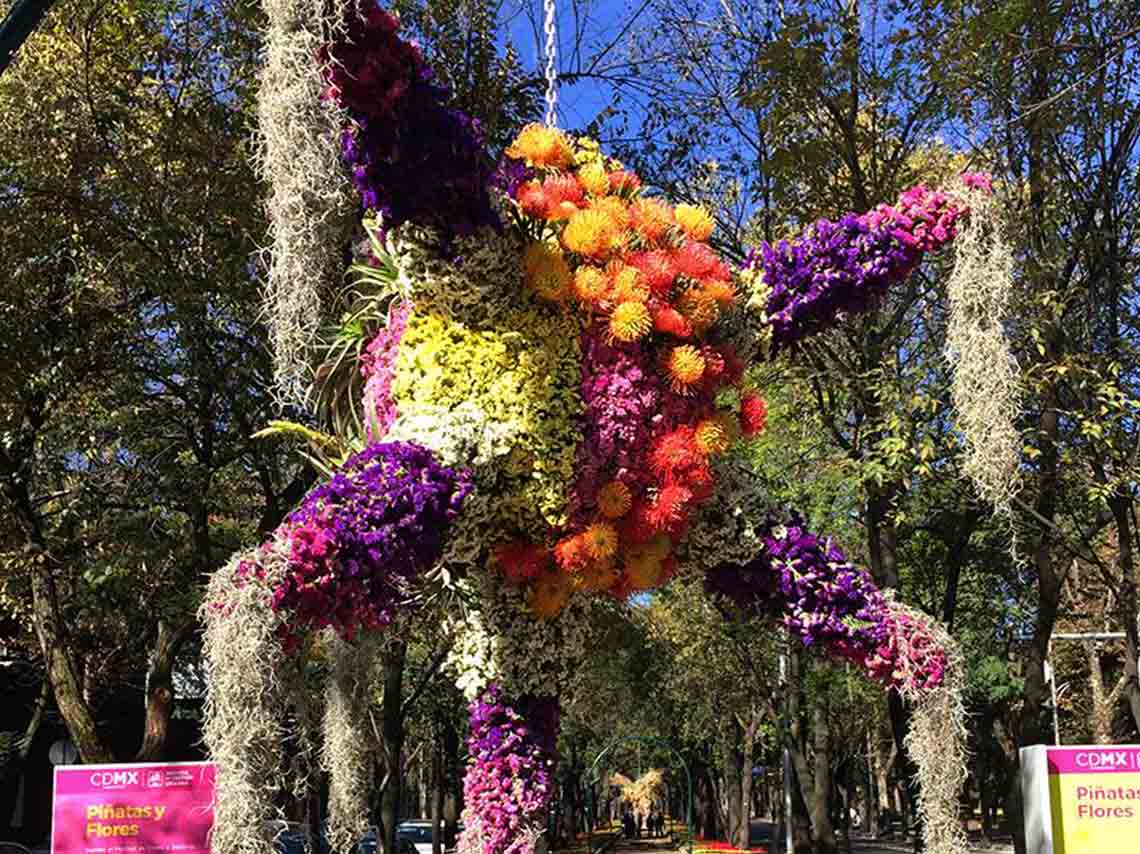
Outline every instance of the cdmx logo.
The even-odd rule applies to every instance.
[[[1134,766],[1129,751],[1109,750],[1101,750],[1099,751],[1083,751],[1076,754],[1075,760],[1078,767],[1092,769],[1127,769]]]
[[[97,788],[115,788],[139,784],[139,770],[133,771],[97,771],[92,773],[90,777],[90,784]]]

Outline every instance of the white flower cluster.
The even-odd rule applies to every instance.
[[[471,700],[489,683],[497,682],[510,697],[524,694],[557,695],[565,702],[572,696],[582,663],[595,647],[592,614],[597,605],[584,596],[576,596],[556,619],[538,620],[527,610],[521,589],[507,585],[489,574],[482,574],[470,582],[478,586],[479,610],[471,613],[455,629],[456,641],[448,661],[449,668],[455,673],[457,687]]]

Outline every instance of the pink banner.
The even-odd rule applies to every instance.
[[[1126,747],[1107,745],[1098,747],[1086,746],[1071,748],[1050,748],[1046,751],[1048,771],[1050,774],[1135,773],[1140,772],[1140,747],[1132,746]]]
[[[53,805],[52,854],[161,854],[166,851],[181,854],[210,854],[209,837],[212,826],[215,768],[213,763],[193,763],[56,766]]]

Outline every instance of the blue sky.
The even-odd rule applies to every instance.
[[[580,45],[587,59],[592,50],[606,44],[621,34],[623,26],[648,5],[644,0],[555,0],[558,35],[558,64],[561,69],[575,68],[582,57],[575,53],[575,45]],[[501,16],[505,32],[512,41],[526,69],[540,69],[545,65],[541,47],[543,0],[504,0]],[[559,125],[570,128],[583,128],[608,103],[610,91],[594,82],[581,82],[570,85],[563,83],[559,86]]]

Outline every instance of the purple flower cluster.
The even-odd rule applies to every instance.
[[[787,629],[807,646],[824,645],[846,655],[863,649],[868,654],[877,647],[883,638],[881,623],[887,611],[887,603],[866,571],[851,564],[833,541],[821,539],[807,530],[799,519],[793,517],[790,524],[770,527],[764,537],[765,550],[746,565],[721,565],[706,574],[706,587],[728,597],[745,610],[779,616]]]
[[[391,396],[391,386],[399,345],[405,332],[411,304],[401,301],[390,307],[386,326],[380,330],[367,347],[360,360],[360,371],[365,380],[364,394],[365,428],[370,441],[383,437],[398,415],[397,408]]]
[[[763,245],[750,253],[744,264],[746,269],[762,267],[765,282],[771,289],[766,305],[773,333],[773,353],[832,325],[840,315],[865,312],[895,283],[907,277],[918,266],[924,254],[938,250],[955,236],[957,220],[969,212],[945,193],[918,186],[905,191],[895,205],[881,205],[866,214],[847,213],[836,222],[821,219],[796,240]]]
[[[809,532],[795,516],[788,525],[771,525],[763,538],[764,552],[746,565],[724,564],[706,573],[705,588],[728,598],[748,614],[778,617],[791,634],[807,646],[820,646],[861,666],[871,678],[887,686],[923,692],[942,684],[947,666],[947,652],[939,646],[928,625],[910,613],[893,607],[877,588],[868,573],[850,563],[834,543]]]
[[[488,193],[495,166],[486,153],[478,121],[449,106],[450,91],[438,83],[417,46],[398,37],[399,21],[374,4],[361,15],[352,14],[345,39],[323,47],[319,56],[328,86],[325,94],[346,109],[352,121],[342,134],[342,149],[365,208],[380,212],[385,229],[407,222],[438,226],[448,235],[469,234],[482,225],[500,226]]]
[[[444,536],[471,487],[471,474],[441,466],[427,449],[410,443],[377,443],[349,459],[330,481],[311,491],[278,532],[290,545],[289,573],[273,593],[272,607],[292,613],[285,645],[292,646],[306,632],[332,625],[345,638],[352,638],[358,629],[381,629],[392,621],[397,607],[406,600],[419,572],[439,559]]]
[[[552,795],[559,717],[559,708],[556,698],[525,696],[514,703],[508,702],[499,687],[492,684],[470,706],[469,766],[464,780],[465,830],[458,849],[469,854],[533,854],[534,843],[543,826]]]
[[[581,391],[584,405],[583,436],[577,451],[577,474],[570,509],[577,523],[591,519],[595,510],[594,499],[600,487],[612,480],[620,480],[636,494],[650,482],[652,474],[646,462],[646,456],[655,438],[678,423],[688,423],[709,404],[709,396],[703,393],[685,397],[672,391],[656,366],[652,355],[644,342],[623,343],[609,342],[605,323],[598,323],[585,329],[581,338]]]

